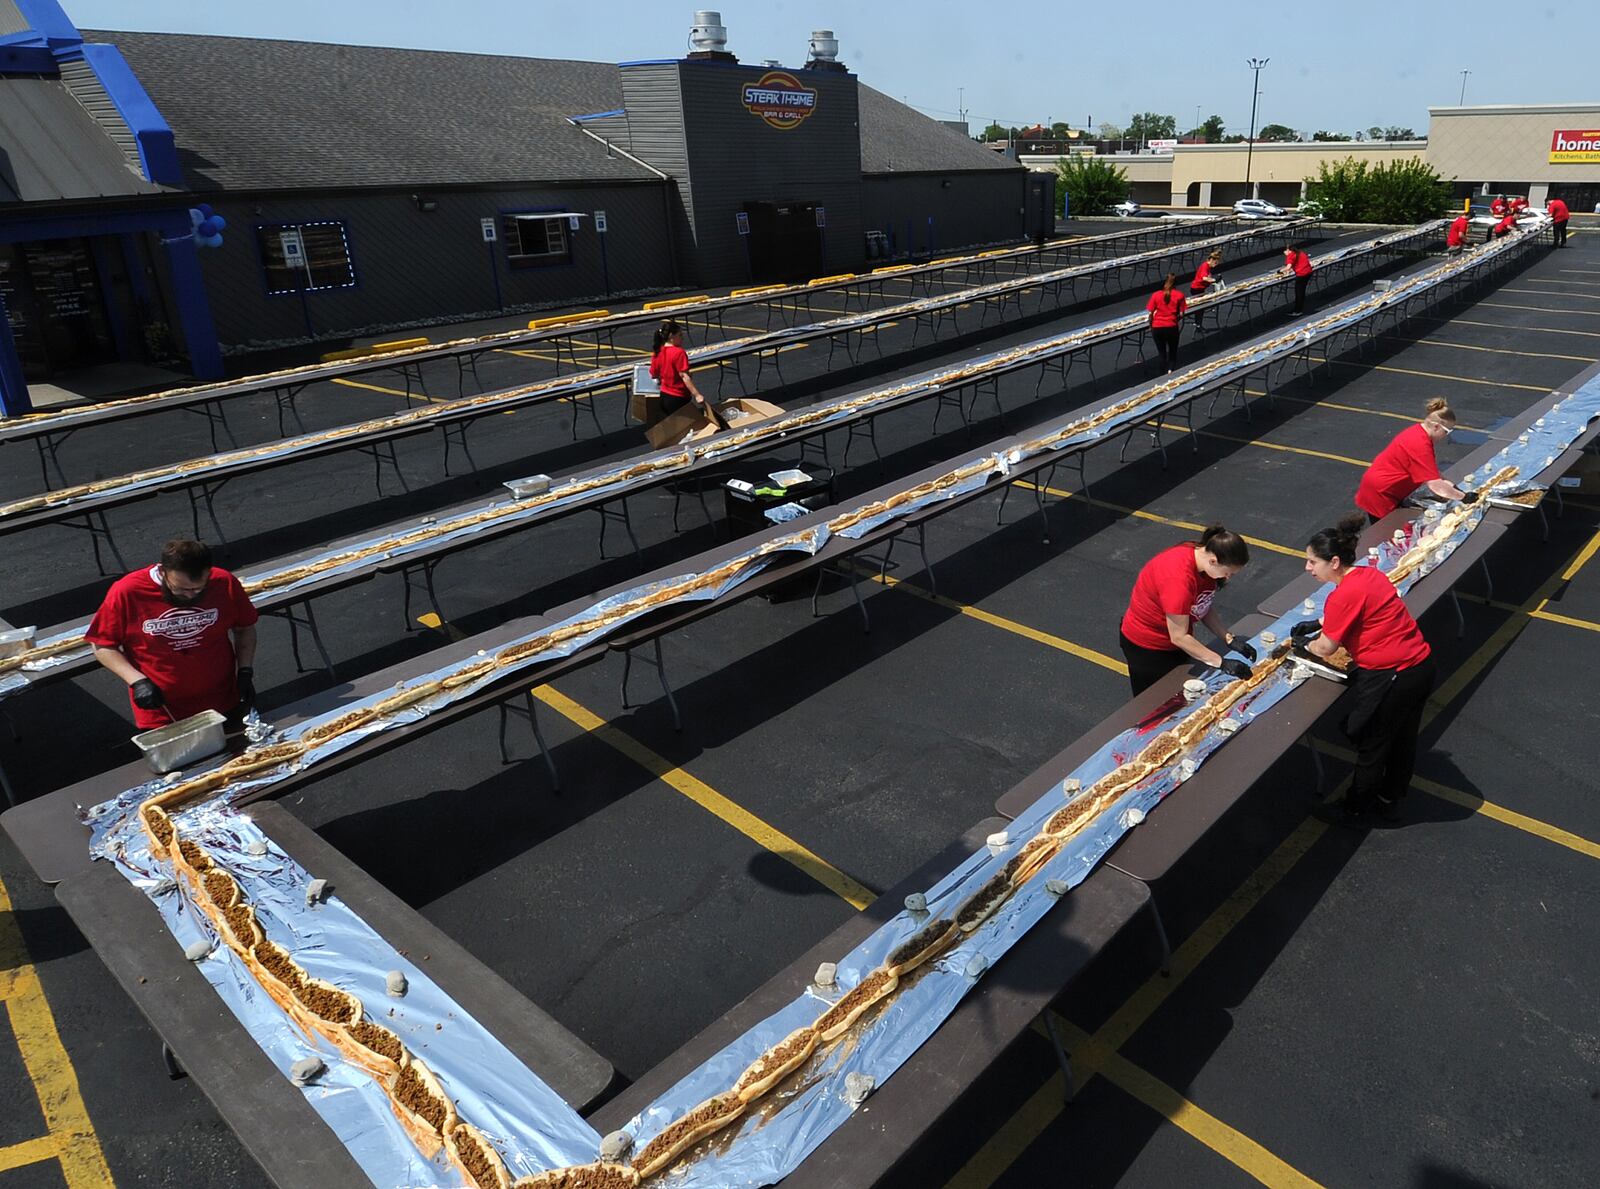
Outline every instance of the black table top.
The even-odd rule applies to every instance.
[[[783,1184],[822,1187],[889,1185],[896,1165],[918,1140],[950,1115],[965,1092],[1029,1027],[1109,942],[1149,904],[1148,890],[1136,881],[1102,866],[1072,892],[1009,951],[906,1064],[874,1092],[868,1103],[825,1141]],[[901,910],[905,894],[923,889],[974,850],[1004,822],[993,817],[979,824],[816,946],[596,1112],[590,1121],[603,1133],[619,1128],[662,1092],[753,1025],[790,1001],[810,980],[820,962],[836,959]]]

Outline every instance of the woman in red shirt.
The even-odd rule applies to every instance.
[[[1328,659],[1342,646],[1351,655],[1355,667],[1349,683],[1344,731],[1358,747],[1351,787],[1343,799],[1318,808],[1317,816],[1339,824],[1360,825],[1368,812],[1394,821],[1413,774],[1423,707],[1435,681],[1435,666],[1429,646],[1389,578],[1374,566],[1354,564],[1363,521],[1354,514],[1312,537],[1306,552],[1306,570],[1320,581],[1335,585],[1326,598],[1321,620],[1306,620],[1290,629],[1293,640],[1312,656]]]
[[[1303,314],[1307,289],[1314,270],[1311,260],[1305,251],[1291,247],[1285,249],[1284,269],[1294,278],[1294,303],[1290,316],[1299,316]]]
[[[1252,662],[1257,658],[1253,648],[1224,629],[1212,604],[1217,587],[1248,564],[1248,548],[1243,538],[1218,524],[1207,528],[1199,540],[1167,548],[1145,564],[1138,575],[1120,629],[1120,644],[1127,662],[1133,694],[1139,694],[1175,668],[1192,659],[1241,679],[1250,676],[1250,665],[1206,647],[1193,635],[1193,621],[1201,621],[1231,649]]]
[[[1187,299],[1176,290],[1177,278],[1176,273],[1168,273],[1162,289],[1151,296],[1146,307],[1149,314],[1149,326],[1167,374],[1171,374],[1177,365],[1178,342],[1181,331],[1181,321],[1187,308]]]
[[[1189,286],[1191,296],[1199,296],[1207,292],[1212,285],[1221,285],[1221,278],[1214,272],[1223,262],[1223,253],[1217,249],[1201,262]]]
[[[663,416],[677,412],[692,401],[699,406],[722,428],[727,428],[711,403],[698,389],[690,376],[690,362],[682,344],[682,327],[673,320],[662,321],[654,335],[649,374],[659,383]]]
[[[1457,416],[1443,398],[1435,397],[1428,401],[1422,421],[1400,432],[1369,466],[1358,487],[1354,503],[1375,523],[1394,511],[1417,488],[1424,485],[1436,495],[1450,499],[1476,499],[1441,477],[1435,454],[1436,444],[1446,439],[1455,428]]]

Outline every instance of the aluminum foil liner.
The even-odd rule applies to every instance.
[[[175,816],[182,835],[201,843],[239,882],[269,938],[286,948],[307,971],[358,996],[372,1019],[390,1029],[435,1072],[463,1118],[482,1129],[516,1176],[591,1159],[600,1138],[581,1116],[434,983],[424,969],[401,955],[333,894],[313,907],[306,907],[306,888],[312,877],[266,837],[248,817],[224,806],[207,804]],[[320,1037],[309,1037],[291,1021],[173,883],[171,866],[153,861],[143,831],[129,831],[109,853],[118,870],[150,897],[181,948],[198,939],[218,941],[216,950],[198,966],[228,1007],[288,1080],[291,1065],[308,1055],[322,1058],[328,1071],[301,1092],[378,1187],[461,1186],[463,1178],[443,1157],[426,1160],[397,1122],[387,1097],[374,1079]],[[410,984],[404,999],[387,996],[386,977],[390,970],[401,970]]]

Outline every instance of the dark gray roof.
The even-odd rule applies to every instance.
[[[85,39],[117,45],[175,133],[185,173],[195,189],[263,190],[423,185],[626,180],[656,176],[605,148],[567,123],[566,116],[621,107],[620,74],[612,64],[211,36],[85,31]]]
[[[174,131],[186,174],[196,189],[260,190],[644,179],[657,176],[574,129],[566,117],[616,110],[623,105],[620,70],[615,64],[210,36],[88,31],[85,39],[118,45]],[[964,137],[863,84],[859,90],[863,172],[956,171],[1019,168]],[[605,122],[588,125],[626,147],[627,141]]]
[[[976,170],[1017,169],[1022,167],[981,144],[862,83],[859,88],[859,115],[862,169],[867,175],[894,172],[960,172]]]
[[[43,76],[0,76],[0,203],[73,200],[165,193],[165,188],[147,181],[59,78]]]

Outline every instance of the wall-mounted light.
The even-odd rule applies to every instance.
[[[411,201],[419,212],[434,212],[437,208],[438,204],[435,199],[417,194],[412,194],[410,197]]]
[[[948,179],[942,179],[940,184],[942,189],[950,189],[952,182]]]

